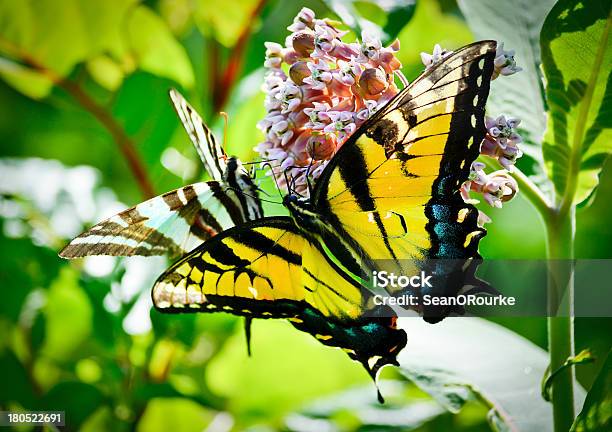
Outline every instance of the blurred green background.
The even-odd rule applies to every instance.
[[[60,409],[68,412],[68,430],[270,430],[284,429],[301,430],[387,430],[402,425],[402,430],[489,430],[483,404],[471,402],[457,415],[450,415],[391,368],[383,372],[390,403],[381,409],[374,402],[374,390],[365,371],[340,351],[324,347],[310,336],[294,330],[287,322],[254,322],[253,357],[247,358],[241,321],[229,315],[167,316],[150,311],[149,287],[168,263],[162,258],[120,260],[101,257],[69,262],[57,258],[57,250],[86,226],[144,198],[117,143],[129,141],[139,155],[153,190],[159,194],[202,177],[196,154],[168,100],[168,88],[177,87],[222,137],[223,133],[219,110],[228,111],[227,148],[245,161],[256,159],[252,149],[262,137],[255,125],[265,114],[261,88],[265,41],[284,42],[287,27],[302,6],[310,7],[320,16],[336,17],[322,1],[240,0],[221,4],[203,0],[23,2],[0,2],[0,193],[0,273],[3,299],[0,303],[0,408],[13,410]],[[436,42],[450,50],[475,40],[453,0],[421,0],[409,22],[399,33],[403,71],[412,80],[422,69],[418,53],[431,50]],[[544,228],[534,209],[520,196],[500,210],[484,209],[494,221],[480,247],[484,258],[544,258]],[[608,165],[604,170],[595,204],[577,214],[577,258],[612,258],[612,171]],[[589,347],[602,358],[611,345],[610,318],[580,318],[576,320],[576,350]],[[546,348],[545,318],[500,318],[496,321]],[[596,363],[578,368],[579,380],[588,390],[600,365]],[[384,21],[384,14],[366,1],[357,8],[374,21]]]

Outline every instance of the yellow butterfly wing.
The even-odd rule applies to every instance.
[[[356,257],[363,267],[380,267],[378,260],[387,260],[387,269],[406,274],[419,268],[418,260],[479,258],[476,246],[486,232],[477,226],[477,210],[471,205],[464,203],[458,189],[468,178],[471,163],[478,157],[480,144],[485,134],[484,109],[492,73],[496,44],[492,41],[483,41],[467,46],[455,52],[425,72],[358,130],[332,159],[318,180],[314,196],[315,207],[362,256]]]
[[[153,289],[152,297],[156,308],[167,311],[203,312],[226,311],[234,314],[260,318],[296,317],[301,307],[306,304],[319,311],[325,316],[340,320],[354,320],[359,318],[369,299],[366,291],[345,278],[325,258],[321,251],[305,238],[289,218],[279,217],[269,217],[222,232],[170,267],[158,280]]]
[[[406,333],[396,327],[394,314],[391,309],[375,305],[371,293],[353,282],[330,263],[316,245],[307,239],[288,217],[268,217],[224,231],[206,242],[168,269],[156,282],[152,291],[153,304],[161,312],[226,312],[251,318],[286,318],[297,328],[310,334],[326,345],[343,348],[351,358],[360,361],[374,379],[378,370],[386,364],[397,364],[396,356],[406,343]]]

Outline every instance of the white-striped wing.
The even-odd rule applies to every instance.
[[[181,255],[192,250],[209,238],[226,229],[241,223],[246,219],[236,193],[215,181],[209,181],[186,186],[151,199],[119,213],[89,229],[70,242],[59,254],[65,258],[72,258],[96,255],[128,256],[137,255],[145,256],[169,254],[175,256]]]
[[[126,210],[94,226],[74,239],[59,254],[66,259],[95,255],[127,256],[138,255],[142,256],[163,255],[179,256],[191,251],[211,237],[224,230],[248,221],[263,217],[263,212],[257,188],[249,174],[237,158],[227,157],[202,119],[177,91],[171,89],[170,96],[182,122],[197,150],[207,170],[214,180],[186,186],[151,199]]]
[[[169,93],[171,100],[178,115],[188,135],[195,147],[203,163],[206,170],[213,180],[222,181],[225,172],[227,168],[227,156],[224,150],[217,142],[213,134],[196,111],[177,90],[171,89]]]

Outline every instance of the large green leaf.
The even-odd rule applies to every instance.
[[[129,14],[127,47],[134,56],[137,64],[145,71],[174,80],[182,86],[188,88],[192,86],[195,80],[190,62],[184,49],[172,34],[164,21],[150,9],[145,6],[139,6]]]
[[[612,151],[612,52],[609,35],[612,26],[611,1],[584,1],[560,0],[547,17],[541,33],[541,44],[543,68],[547,83],[546,90],[549,113],[543,150],[547,169],[559,195],[566,195],[566,203],[582,203],[593,193],[599,181],[599,174],[607,157]]]
[[[437,403],[429,398],[425,398],[423,394],[405,381],[387,380],[380,380],[378,384],[385,398],[385,404],[379,403],[372,383],[344,391],[330,397],[325,397],[314,401],[298,412],[290,414],[285,420],[289,430],[307,430],[309,425],[317,424],[320,430],[366,430],[389,431],[396,430],[407,431],[415,429],[441,415],[448,415],[447,411]]]
[[[515,50],[516,63],[524,70],[512,76],[499,78],[492,83],[490,95],[487,104],[489,115],[496,116],[502,113],[522,119],[519,130],[526,142],[521,146],[526,155],[541,163],[542,159],[540,145],[546,123],[540,65],[539,33],[546,15],[553,5],[555,0],[518,0],[495,2],[484,0],[460,0],[459,5],[477,39],[493,39],[504,43],[504,50]]]
[[[608,355],[604,364],[591,389],[587,395],[583,408],[572,427],[571,432],[603,432],[612,430],[612,392],[609,390],[612,389],[612,350]]]
[[[399,320],[399,324],[408,334],[408,344],[398,358],[401,372],[451,411],[456,413],[469,398],[477,397],[491,408],[489,419],[495,430],[538,431],[544,432],[552,430],[552,407],[540,397],[540,382],[549,360],[546,352],[519,336],[500,326],[482,319],[462,318],[448,318],[439,324],[431,325],[418,318],[404,318]],[[584,399],[584,392],[581,387],[576,390],[577,407]]]
[[[360,37],[362,30],[378,33],[383,41],[388,43],[394,40],[405,25],[410,21],[415,9],[416,0],[392,0],[381,2],[382,1],[366,0],[357,1],[351,0],[324,0],[330,9],[350,28]]]
[[[191,65],[184,49],[174,37],[163,20],[146,6],[133,6],[134,0],[115,0],[104,2],[92,2],[84,0],[66,0],[60,7],[52,0],[33,2],[0,2],[0,55],[5,58],[0,61],[0,76],[19,91],[33,98],[46,97],[53,84],[45,75],[6,59],[10,58],[19,62],[34,63],[51,70],[58,77],[66,77],[78,63],[91,60],[90,69],[94,78],[104,87],[117,88],[122,78],[122,68],[129,72],[136,66],[151,73],[171,79],[185,87],[192,87],[194,80]],[[99,56],[107,52],[112,53],[115,59]],[[105,76],[109,71],[113,73],[113,77]]]
[[[19,60],[30,58],[50,69],[59,76],[66,76],[76,64],[112,46],[116,33],[121,26],[123,17],[135,0],[115,0],[103,2],[92,2],[85,0],[66,0],[60,5],[54,0],[41,0],[36,2],[12,1],[0,1],[0,55],[13,57]],[[51,88],[51,82],[35,72],[14,66],[7,69],[6,63],[0,69],[0,75],[18,90],[29,96],[37,98],[46,96]]]
[[[206,368],[206,379],[211,390],[220,396],[227,398],[227,409],[236,415],[238,421],[246,423],[236,425],[243,428],[249,423],[265,421],[270,423],[279,422],[285,414],[296,409],[310,400],[332,394],[355,384],[371,382],[362,366],[351,360],[340,350],[326,347],[311,336],[295,329],[289,323],[276,320],[255,320],[253,324],[252,344],[253,354],[249,359],[246,352],[245,338],[241,328],[228,340]]]

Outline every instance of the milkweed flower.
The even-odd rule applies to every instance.
[[[399,40],[385,48],[378,37],[363,31],[360,42],[346,43],[341,38],[348,33],[338,29],[336,23],[325,19],[317,19],[313,11],[303,7],[288,28],[291,33],[285,40],[285,45],[271,42],[265,42],[266,51],[264,65],[266,70],[265,81],[262,88],[266,95],[264,105],[268,114],[258,123],[258,127],[265,135],[265,140],[257,145],[256,149],[263,158],[271,162],[272,170],[267,174],[275,176],[280,187],[288,191],[290,186],[294,192],[307,195],[309,179],[314,181],[321,173],[327,162],[346,141],[350,135],[378,109],[395,96],[399,90],[393,78],[402,66],[395,54],[399,49]]]
[[[449,51],[444,49],[437,43],[434,47],[432,54],[424,52],[420,53],[421,60],[424,65],[426,70],[430,68],[431,66],[447,57],[453,53],[453,51]]]
[[[472,191],[482,194],[486,202],[493,207],[502,208],[502,203],[510,200],[515,196],[518,191],[518,185],[512,176],[505,170],[499,170],[487,175],[484,171],[485,164],[478,162],[473,162],[470,173],[470,181],[465,183],[461,189],[462,196],[467,203],[477,204],[479,201],[470,197],[469,192]]]
[[[522,137],[517,133],[516,128],[520,124],[520,120],[502,115],[496,118],[485,117],[485,124],[487,131],[481,147],[481,154],[496,158],[504,168],[511,172],[517,159],[522,156],[522,152],[517,145],[522,142]]]
[[[496,51],[496,56],[494,62],[494,69],[493,73],[492,80],[496,79],[499,75],[508,76],[519,72],[523,69],[517,66],[514,58],[515,50],[506,51],[503,49],[504,45],[503,42],[498,44]]]

